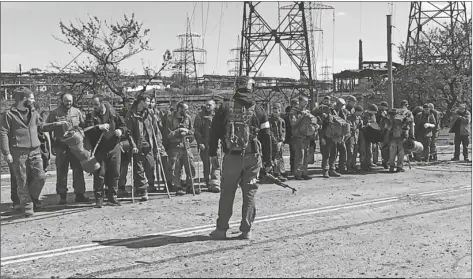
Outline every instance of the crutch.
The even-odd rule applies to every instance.
[[[135,193],[134,188],[134,163],[133,161],[134,155],[132,152],[131,157],[131,187],[132,203],[134,203],[134,191]]]
[[[164,169],[161,158],[160,153],[159,147],[158,147],[156,134],[155,133],[153,128],[152,130],[153,136],[155,140],[155,143],[156,147],[158,150],[157,158],[159,162],[158,162],[164,179],[164,183],[168,197],[171,198],[170,195],[167,183],[167,178],[165,175]],[[158,179],[158,186],[159,184],[159,177]]]
[[[194,182],[193,180],[192,171],[191,167],[189,154],[190,148],[188,141],[187,143],[187,138],[190,136],[185,136],[184,139],[184,144],[186,151],[186,156],[187,156],[189,172],[191,177],[190,176],[192,190],[193,194],[194,197],[195,195]]]
[[[162,176],[163,174],[165,188],[169,199],[171,199],[171,198],[167,183],[167,178],[165,174],[164,168],[162,162],[161,157],[158,153],[158,158],[157,156],[159,163],[158,161],[159,167],[160,172],[161,170]]]
[[[201,191],[201,188],[200,183],[201,185],[200,176],[200,165],[198,161],[197,164],[197,175],[198,183],[199,191]],[[200,150],[199,145],[197,145],[198,149],[198,154],[199,152],[198,156],[200,156]]]
[[[137,146],[136,145],[133,139],[132,135],[129,135],[129,138],[132,144],[131,155],[130,164],[131,162],[131,183],[132,199],[132,203],[134,203],[134,195],[135,191],[134,186],[134,155],[136,154],[133,154],[133,146]]]

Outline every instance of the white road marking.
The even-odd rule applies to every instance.
[[[363,201],[338,205],[296,211],[265,216],[257,218],[254,223],[259,223],[279,220],[309,215],[324,213],[338,210],[387,203],[395,201],[402,200],[405,196],[394,196],[392,197],[384,198],[367,201]],[[96,243],[75,246],[56,249],[0,258],[1,266],[35,260],[60,256],[65,255],[114,247],[112,246],[106,246],[106,241],[104,244]],[[150,237],[145,239],[140,239],[125,241],[116,241],[123,245],[127,245],[140,242],[172,236],[178,236],[208,231],[214,229],[215,225],[213,224],[162,232],[154,233],[141,236],[142,237]],[[444,189],[413,194],[409,195],[416,196],[429,196],[449,192],[449,193],[467,190],[471,190],[471,186],[465,186],[451,189]],[[229,225],[234,225],[240,223],[240,221],[232,221]]]

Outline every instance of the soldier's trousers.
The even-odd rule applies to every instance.
[[[439,133],[438,131],[433,131],[432,134],[431,142],[430,147],[430,154],[428,154],[434,158],[437,154],[437,147],[436,149],[437,140]]]
[[[120,174],[119,178],[118,187],[120,189],[125,189],[125,188],[127,181],[128,169],[131,159],[131,151],[130,151],[126,153],[121,152],[120,170]]]
[[[307,171],[308,166],[309,142],[309,138],[305,137],[306,138],[298,137],[293,137],[292,141],[294,152],[294,176],[297,177],[308,174],[308,169]]]
[[[236,191],[239,185],[240,185],[243,197],[242,210],[242,218],[240,226],[240,231],[245,232],[249,232],[256,215],[255,196],[259,186],[256,183],[257,177],[262,166],[261,156],[257,152],[243,155],[225,154],[223,159],[222,168],[222,176],[217,225],[217,229],[225,230],[229,230],[229,221],[233,212],[233,205]]]
[[[295,151],[293,145],[293,139],[290,139],[289,149],[290,155],[290,171],[293,175],[295,173],[294,162],[295,155]]]
[[[345,141],[345,143],[347,158],[346,166],[348,170],[354,170],[356,166],[356,161],[358,150],[358,146],[359,145],[355,144],[355,139],[352,135],[350,138]]]
[[[11,199],[13,204],[18,204],[20,203],[17,190],[17,185],[15,173],[13,169],[12,164],[9,164],[10,179],[11,193]]]
[[[220,180],[220,167],[218,159],[218,157],[212,160],[210,159],[209,152],[209,146],[206,146],[204,150],[200,150],[200,155],[203,165],[203,174],[204,180],[207,184],[208,183],[210,178],[211,179]]]
[[[339,143],[336,143],[337,147],[337,150],[339,154],[339,162],[338,166],[339,170],[346,170],[347,168],[347,152],[346,143],[343,141]]]
[[[11,154],[13,158],[12,169],[14,173],[14,179],[16,179],[17,193],[19,203],[27,208],[32,206],[32,199],[38,199],[45,183],[45,175],[40,147],[34,149],[24,148],[11,148]]]
[[[366,169],[370,167],[372,158],[372,144],[368,141],[364,137],[363,133],[360,133],[359,138],[359,142],[360,160],[360,164],[362,169]]]
[[[177,190],[186,188],[181,185],[180,180],[181,169],[183,166],[186,174],[186,181],[187,186],[190,186],[192,180],[195,175],[195,170],[193,160],[193,154],[184,147],[175,147],[170,150],[170,164],[173,174],[173,179],[174,179],[173,183]]]
[[[320,144],[320,147],[322,155],[322,164],[321,166],[323,171],[331,170],[335,170],[335,163],[337,156],[337,143],[334,142],[331,138],[325,137],[324,136],[325,141],[325,145]]]
[[[273,167],[274,173],[278,175],[280,174],[284,174],[285,172],[285,166],[283,158],[283,151],[282,144],[278,145],[277,143],[273,143],[272,146],[272,155]]]
[[[133,165],[134,186],[136,193],[142,194],[147,191],[148,187],[154,187],[155,177],[154,169],[155,167],[155,163],[154,156],[152,152],[146,150],[146,152],[141,151],[134,155],[133,159],[134,159]]]
[[[57,175],[56,186],[56,190],[57,194],[62,195],[67,194],[68,190],[67,185],[67,181],[69,166],[71,167],[72,171],[72,182],[75,195],[76,194],[85,194],[85,186],[84,173],[81,165],[79,161],[75,155],[71,152],[69,147],[65,146],[59,146],[55,148],[56,156],[55,162],[56,166]]]
[[[107,191],[108,195],[116,195],[118,188],[118,182],[120,175],[121,147],[117,144],[113,149],[108,151],[98,150],[96,151],[95,156],[97,160],[100,164],[100,168],[94,172],[93,177],[93,185],[95,197],[98,198],[102,197],[102,193],[105,185],[107,186]]]
[[[390,157],[389,161],[390,167],[394,167],[396,156],[397,158],[397,168],[403,168],[404,159],[405,151],[404,153],[403,142],[405,142],[401,139],[392,139],[389,146],[390,146],[390,150],[389,151]]]
[[[456,133],[454,137],[454,144],[455,146],[454,157],[460,158],[460,143],[463,147],[463,155],[466,160],[468,157],[469,136],[470,135],[463,135],[463,136]]]

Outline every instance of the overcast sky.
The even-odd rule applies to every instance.
[[[51,61],[67,64],[79,51],[54,39],[52,35],[61,37],[59,25],[60,20],[68,22],[76,18],[87,19],[87,14],[109,20],[117,20],[125,14],[134,13],[137,20],[144,22],[144,27],[150,29],[149,35],[152,51],[142,53],[122,63],[124,68],[138,73],[142,72],[142,60],[155,66],[162,64],[162,55],[166,49],[174,50],[180,46],[176,35],[185,32],[186,24],[186,13],[192,18],[192,31],[203,35],[204,47],[207,51],[206,65],[199,69],[201,75],[202,71],[206,74],[227,74],[231,67],[226,61],[232,58],[230,49],[237,46],[237,39],[241,31],[243,2],[182,2],[7,2],[1,2],[1,71],[18,71],[18,65],[22,64],[23,71],[33,68],[47,69]],[[322,10],[314,13],[314,20],[325,31],[314,34],[318,48],[317,68],[319,79],[322,65],[334,66],[335,72],[347,69],[356,69],[358,65],[358,40],[363,39],[364,60],[387,60],[386,33],[386,15],[392,11],[393,21],[393,42],[396,46],[405,41],[407,33],[410,2],[320,2],[335,8],[335,32],[332,10]],[[261,70],[265,76],[274,76],[298,78],[298,72],[283,52],[280,66],[279,59],[279,50],[275,48]],[[278,2],[264,2],[256,9],[271,26],[275,26],[278,19]],[[397,54],[397,47],[393,47],[393,62],[401,62]],[[280,2],[280,6],[290,4],[289,2]],[[471,12],[471,3],[467,2]],[[201,47],[203,42],[196,42]]]

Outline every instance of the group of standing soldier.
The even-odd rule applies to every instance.
[[[73,106],[73,96],[68,93],[62,95],[59,106],[43,119],[35,108],[34,94],[30,89],[23,87],[15,91],[15,105],[2,115],[1,132],[1,149],[10,169],[14,209],[24,211],[26,216],[31,216],[42,206],[39,197],[45,182],[46,165],[49,161],[49,152],[56,156],[56,192],[59,196],[59,205],[67,204],[68,180],[69,166],[72,170],[72,184],[75,195],[75,202],[89,202],[89,198],[85,196],[85,183],[83,166],[71,148],[64,141],[68,131],[76,131],[82,134],[81,148],[90,150],[100,166],[93,174],[93,191],[97,208],[102,207],[105,199],[108,205],[115,206],[121,205],[117,198],[130,195],[125,188],[129,166],[133,161],[133,184],[136,194],[143,201],[148,201],[148,192],[156,192],[155,181],[161,177],[168,187],[178,195],[194,192],[200,194],[200,188],[192,189],[195,170],[190,144],[196,139],[203,164],[205,182],[211,192],[220,192],[219,161],[209,156],[210,129],[215,109],[215,102],[210,100],[205,108],[195,119],[193,124],[188,112],[188,105],[182,101],[169,111],[158,111],[154,97],[144,94],[125,99],[123,113],[119,115],[112,106],[98,94],[91,99],[93,110],[84,117],[81,111]],[[182,167],[185,171],[186,181],[181,181]],[[49,132],[49,140],[43,135]]]
[[[309,100],[303,96],[293,99],[283,114],[281,104],[273,104],[268,118],[264,109],[255,103],[253,92],[254,81],[240,76],[236,83],[236,92],[229,104],[224,103],[217,108],[214,100],[209,100],[193,120],[189,115],[189,106],[183,101],[167,110],[158,110],[154,97],[144,94],[126,98],[123,114],[117,114],[112,106],[99,95],[92,97],[93,110],[84,117],[80,110],[73,106],[73,96],[67,93],[62,95],[60,104],[44,121],[34,106],[34,93],[25,87],[15,91],[15,105],[5,112],[2,118],[0,133],[2,153],[9,165],[12,179],[12,200],[16,209],[23,210],[28,217],[42,205],[38,198],[44,185],[48,148],[43,133],[50,132],[51,153],[56,156],[56,191],[60,198],[59,204],[67,204],[67,178],[70,166],[72,170],[72,183],[76,202],[87,202],[83,166],[63,139],[69,130],[80,129],[84,136],[83,147],[92,151],[100,167],[93,174],[93,188],[96,207],[102,207],[105,197],[109,206],[121,205],[117,198],[129,196],[126,190],[128,168],[132,161],[134,193],[144,201],[148,201],[148,193],[157,191],[155,181],[163,180],[172,192],[182,196],[188,193],[200,194],[200,187],[194,187],[193,179],[196,172],[190,145],[195,141],[203,164],[204,181],[210,192],[220,193],[219,216],[213,237],[222,238],[227,230],[237,186],[241,186],[243,194],[242,238],[247,238],[255,215],[254,197],[258,188],[256,183],[260,173],[271,173],[282,181],[293,175],[295,180],[311,180],[307,165],[314,160],[312,151],[318,140],[322,157],[321,166],[324,178],[339,177],[343,174],[357,172],[370,172],[377,162],[379,149],[383,168],[402,173],[405,154],[404,143],[409,140],[419,141],[423,146],[423,152],[416,154],[414,158],[420,161],[437,160],[436,146],[442,115],[429,103],[410,112],[408,101],[401,101],[401,108],[390,110],[386,102],[369,105],[365,111],[354,96],[337,99],[334,104],[328,96],[312,112],[308,108]],[[459,160],[462,143],[464,160],[468,161],[468,150],[471,116],[463,103],[453,115],[450,132],[455,134],[455,153],[452,160]],[[290,170],[286,172],[283,156],[284,144],[289,144]],[[222,163],[222,179],[220,179],[220,149],[225,153]],[[181,179],[183,168],[187,180]],[[358,156],[360,164],[356,164]]]
[[[325,97],[319,106],[311,112],[307,109],[308,99],[304,96],[291,100],[291,104],[286,108],[285,113],[280,113],[280,104],[275,104],[272,108],[272,114],[270,118],[273,147],[273,158],[274,174],[284,181],[289,175],[293,175],[295,180],[311,180],[307,168],[308,162],[313,161],[313,155],[310,151],[310,146],[314,147],[318,136],[322,157],[321,166],[324,178],[339,177],[343,174],[358,172],[371,172],[377,165],[380,149],[381,157],[381,165],[392,172],[403,172],[405,155],[404,144],[407,140],[415,140],[423,144],[423,151],[415,155],[413,159],[426,162],[437,160],[437,153],[436,144],[440,129],[441,115],[431,103],[423,105],[420,110],[414,111],[415,115],[408,109],[409,105],[406,100],[401,101],[401,107],[390,110],[386,101],[381,101],[379,105],[373,104],[369,105],[367,110],[363,110],[362,106],[358,105],[356,97],[349,95],[345,99],[339,98],[333,103],[329,97]],[[455,154],[453,160],[459,160],[460,150],[460,143],[462,143],[464,159],[468,161],[468,149],[471,118],[463,103],[453,115],[450,133],[455,133]],[[329,126],[333,123],[335,118],[344,120],[349,126],[349,132],[340,139],[330,135]],[[282,157],[282,148],[284,143],[289,144],[290,162],[290,170],[285,173]],[[310,126],[306,123],[313,123],[313,127],[317,128],[317,133],[311,132]],[[359,166],[355,163],[359,157]],[[308,119],[304,126],[304,118]],[[338,168],[336,163],[338,157]]]

